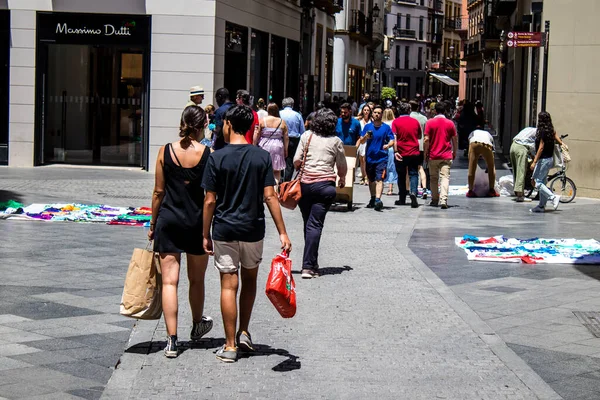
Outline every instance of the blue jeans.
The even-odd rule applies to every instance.
[[[416,195],[418,190],[418,169],[420,158],[419,154],[414,156],[407,156],[403,157],[402,161],[395,160],[396,170],[398,175],[399,197],[399,201],[403,204],[406,200],[406,175],[408,170],[410,193]]]
[[[553,158],[549,157],[550,158],[540,158],[537,163],[534,169],[533,173],[532,178],[539,193],[540,200],[539,201],[539,207],[545,207],[548,200],[553,200],[555,196],[553,192],[545,185],[546,183],[549,170],[553,167],[554,163]]]

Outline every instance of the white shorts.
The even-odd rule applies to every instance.
[[[364,143],[359,145],[357,152],[359,156],[363,156],[364,157],[366,153],[366,143]]]
[[[253,269],[258,267],[262,261],[263,245],[263,240],[256,242],[247,242],[235,241],[231,242],[219,241],[213,241],[214,259],[214,264],[217,270],[222,273],[233,273],[237,272],[240,266],[246,269]]]

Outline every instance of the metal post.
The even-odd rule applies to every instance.
[[[548,74],[548,60],[550,32],[550,21],[545,21],[545,32],[546,34],[544,50],[543,76],[542,91],[542,99],[541,110],[546,111],[547,90]]]

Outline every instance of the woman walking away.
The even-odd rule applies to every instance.
[[[189,301],[192,313],[193,325],[190,337],[192,341],[199,340],[212,329],[213,319],[203,315],[204,301],[204,280],[208,259],[201,240],[203,231],[203,213],[204,191],[201,186],[201,181],[210,152],[209,148],[198,142],[207,124],[206,112],[198,106],[189,106],[183,112],[180,125],[180,140],[163,146],[159,151],[156,164],[155,184],[152,202],[152,218],[148,235],[149,239],[154,241],[154,251],[159,253],[162,273],[162,304],[168,337],[165,352],[166,357],[173,358],[178,356],[177,324],[178,304],[177,291],[180,271],[181,253],[186,253],[189,288]]]
[[[553,156],[555,141],[562,145],[562,142],[556,133],[549,113],[541,111],[538,115],[538,120],[535,143],[536,153],[533,161],[531,165],[533,172],[532,178],[539,193],[539,204],[530,210],[531,212],[540,213],[545,211],[545,205],[549,199],[552,203],[555,211],[559,207],[560,195],[556,195],[545,186],[549,170],[554,166]]]
[[[361,171],[361,178],[360,185],[368,185],[368,182],[366,170],[366,143],[359,144],[357,141],[357,148],[358,146],[357,155],[359,160]],[[357,117],[360,123],[361,127],[361,132],[365,125],[371,122],[372,118],[372,109],[370,104],[365,104],[362,109],[361,114]]]
[[[347,167],[343,143],[336,135],[337,116],[329,109],[323,109],[316,112],[312,124],[312,130],[304,133],[301,137],[294,159],[294,165],[296,169],[300,169],[304,161],[304,170],[301,180],[301,186],[302,196],[299,203],[304,223],[304,238],[305,242],[302,269],[302,278],[307,279],[318,277],[318,253],[325,217],[336,196],[336,189],[335,185],[336,177],[334,166],[337,166],[337,174],[339,178],[339,188],[345,187],[345,179],[347,171]],[[306,157],[304,157],[306,148]]]
[[[387,195],[393,195],[393,184],[398,181],[398,177],[395,165],[395,156],[393,147],[388,148],[388,161],[386,169],[386,174],[385,178],[384,183],[388,185]],[[391,127],[393,121],[395,117],[393,110],[391,108],[387,108],[383,114],[382,121]]]
[[[285,170],[289,139],[287,126],[284,120],[280,118],[278,105],[274,103],[270,103],[267,108],[268,115],[264,117],[260,124],[259,134],[255,136],[253,143],[270,153],[271,157],[276,185],[278,187],[281,177],[281,170]]]

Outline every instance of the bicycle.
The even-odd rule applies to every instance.
[[[566,174],[567,165],[564,161],[562,149],[559,150],[561,162],[558,171],[548,176],[547,181],[548,182],[547,187],[554,193],[561,196],[559,201],[562,203],[570,203],[575,198],[577,190],[576,186],[573,180],[567,177]],[[538,195],[538,190],[534,187],[526,187],[525,197],[536,199]],[[568,134],[560,136],[561,140],[569,136]],[[531,180],[530,175],[525,178]],[[530,171],[529,167],[527,171]]]

